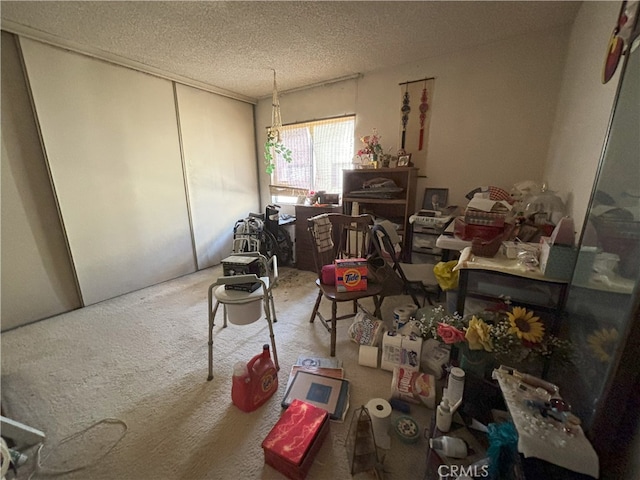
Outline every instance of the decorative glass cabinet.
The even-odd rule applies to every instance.
[[[640,312],[639,308],[640,248],[640,39],[636,38],[625,57],[613,113],[610,122],[607,140],[600,162],[580,240],[580,248],[576,266],[568,291],[563,335],[572,340],[575,347],[575,362],[569,372],[553,364],[551,377],[561,388],[563,395],[583,422],[583,426],[599,455],[603,471],[619,460],[621,449],[634,448],[633,455],[637,455],[640,394]]]

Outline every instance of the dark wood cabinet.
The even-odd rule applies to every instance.
[[[307,219],[323,213],[342,213],[342,205],[316,206],[296,205],[295,210],[296,221],[295,226],[295,264],[296,268],[302,270],[315,271],[315,267],[312,250],[312,245],[309,233],[307,229]]]
[[[417,175],[418,169],[414,167],[398,167],[395,168],[343,170],[343,209],[345,214],[362,214],[367,213],[372,215],[376,218],[388,220],[400,226],[398,233],[401,237],[403,242],[403,251],[410,252],[409,216],[415,213],[415,202],[417,183]],[[378,178],[391,180],[396,187],[403,190],[393,195],[382,194],[376,197],[375,190],[371,189],[372,195],[365,196],[355,193],[362,190],[365,185]],[[357,203],[357,208],[353,209]]]

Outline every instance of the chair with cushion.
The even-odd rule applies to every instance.
[[[224,322],[223,328],[227,327],[228,322],[239,325],[247,325],[260,319],[263,311],[268,323],[274,362],[276,369],[279,369],[275,340],[272,323],[277,322],[274,300],[272,291],[278,280],[278,263],[275,255],[268,259],[258,252],[247,252],[245,253],[234,253],[233,256],[250,257],[255,257],[259,264],[260,271],[259,276],[255,274],[233,275],[219,277],[208,289],[208,318],[209,324],[208,361],[208,381],[213,379],[213,333],[214,321],[219,305],[223,305]],[[240,288],[251,284],[257,287],[254,291]]]
[[[423,304],[430,303],[428,304],[433,305],[432,297],[437,297],[439,294],[439,286],[433,270],[434,264],[415,264],[402,262],[403,254],[401,242],[399,237],[392,223],[387,221],[382,221],[372,227],[373,241],[378,254],[384,258],[398,275],[401,279],[404,286],[404,293],[411,295],[414,302],[418,307],[422,306],[418,300],[417,295],[423,296],[424,300]]]
[[[308,218],[308,230],[311,237],[312,249],[317,275],[318,296],[310,320],[312,324],[317,316],[331,335],[330,346],[330,355],[335,357],[336,345],[336,334],[337,320],[354,317],[357,313],[359,308],[366,311],[358,301],[372,296],[374,302],[375,310],[374,315],[380,317],[380,302],[379,297],[382,291],[382,285],[367,282],[367,290],[339,292],[336,287],[332,268],[336,259],[359,258],[366,258],[371,248],[371,228],[374,219],[369,215],[352,216],[336,213],[326,213]],[[331,302],[331,319],[326,319],[319,310],[323,297]],[[338,303],[352,302],[354,312],[338,316],[337,310]],[[325,275],[323,280],[323,266]]]

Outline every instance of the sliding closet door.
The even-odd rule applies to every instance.
[[[2,223],[1,234],[1,315],[2,331],[81,307],[78,292],[43,154],[14,36],[2,31],[1,55],[2,93],[1,105],[2,137],[0,202]]]
[[[251,211],[259,211],[259,198],[256,186],[258,182],[257,178],[253,105],[181,85],[176,85],[178,106],[195,244],[199,269],[218,264],[232,249],[233,225],[238,219],[243,218]]]
[[[195,263],[191,239],[178,137],[178,131],[172,83],[168,81],[26,39],[20,41],[50,170],[83,300],[87,305],[195,271]]]

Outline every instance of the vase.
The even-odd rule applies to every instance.
[[[460,348],[459,365],[466,373],[481,378],[490,379],[494,364],[494,359],[492,354],[483,350],[470,350],[466,345],[465,347]]]

